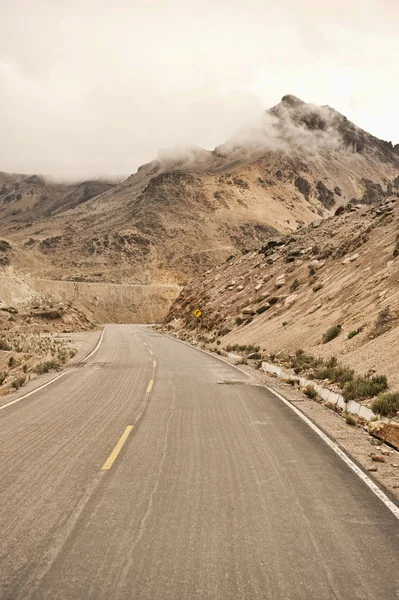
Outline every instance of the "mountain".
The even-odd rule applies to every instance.
[[[263,114],[257,122],[239,132],[224,144],[211,151],[194,148],[180,153],[164,152],[154,161],[139,168],[137,172],[121,183],[87,182],[74,185],[49,183],[43,177],[0,174],[0,237],[11,246],[4,260],[16,269],[46,279],[150,285],[178,285],[219,264],[231,256],[237,257],[260,246],[276,235],[293,232],[317,219],[332,215],[337,208],[351,201],[370,205],[397,192],[399,181],[399,148],[366,133],[330,107],[307,104],[292,96],[285,96],[280,103]]]

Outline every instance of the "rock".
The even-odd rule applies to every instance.
[[[399,468],[399,463],[391,463],[391,467],[398,468]]]
[[[269,309],[271,305],[269,303],[265,303],[265,304],[258,308],[256,311],[257,314],[261,314]]]
[[[371,457],[373,461],[377,462],[381,462],[381,463],[385,462],[385,457],[381,455],[376,455],[372,454]]]
[[[312,222],[312,226],[313,228],[317,228],[320,227],[321,223],[322,223],[323,219],[320,219],[316,220]]]
[[[378,470],[379,469],[375,466],[370,466],[368,469],[369,472],[377,472]]]
[[[286,283],[286,279],[285,274],[283,274],[276,278],[275,283],[275,287],[278,288],[282,287]]]
[[[255,291],[258,291],[262,288],[263,284],[261,283],[260,283],[255,286]]]
[[[352,255],[349,260],[351,261],[349,262],[353,262],[355,261],[359,258],[359,254],[357,253],[353,255]]]
[[[298,297],[298,294],[292,294],[285,299],[284,304],[285,307],[290,307],[295,302]]]
[[[322,262],[317,259],[313,259],[308,265],[309,270],[310,268],[314,268],[312,269],[317,270],[321,268],[324,264],[324,262]]]
[[[389,449],[381,449],[381,454],[384,456],[390,456],[391,453]]]
[[[254,315],[255,313],[252,309],[248,309],[247,307],[247,309],[243,309],[242,312],[243,315]]]
[[[242,285],[240,285],[237,287],[237,291],[242,291],[244,290],[244,286]]]
[[[342,206],[339,206],[336,210],[334,214],[334,216],[338,216],[344,213],[345,211],[345,207],[341,205]]]

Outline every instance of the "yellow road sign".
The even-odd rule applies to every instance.
[[[202,315],[202,313],[200,309],[195,309],[193,312],[194,315],[198,318],[200,318]]]

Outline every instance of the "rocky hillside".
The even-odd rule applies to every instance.
[[[340,206],[354,200],[364,204],[373,204],[395,193],[399,180],[399,149],[361,130],[333,109],[306,104],[292,96],[285,96],[277,106],[265,112],[260,120],[211,152],[196,149],[178,156],[164,153],[158,160],[144,166],[122,183],[115,185],[104,182],[86,182],[73,186],[48,183],[41,177],[0,174],[0,259],[3,265],[11,264],[16,270],[53,280],[147,284],[179,284],[231,257],[237,258],[280,234],[289,234],[321,217],[329,217]]]
[[[399,197],[395,194],[373,204],[351,203],[336,210],[335,215],[319,220],[288,235],[275,237],[257,250],[238,258],[233,257],[185,287],[173,305],[167,319],[168,329],[191,341],[199,342],[208,348],[220,351],[230,346],[260,347],[261,356],[274,360],[301,349],[313,356],[324,358],[334,357],[360,374],[367,372],[387,375],[392,388],[399,389],[399,355],[396,351],[399,331]],[[202,317],[196,318],[192,312],[196,309],[202,310]]]

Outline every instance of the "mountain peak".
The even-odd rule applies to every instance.
[[[287,94],[289,95],[284,95],[282,99],[281,98],[281,103],[287,105],[291,107],[297,107],[305,104],[305,102],[293,95]]]

